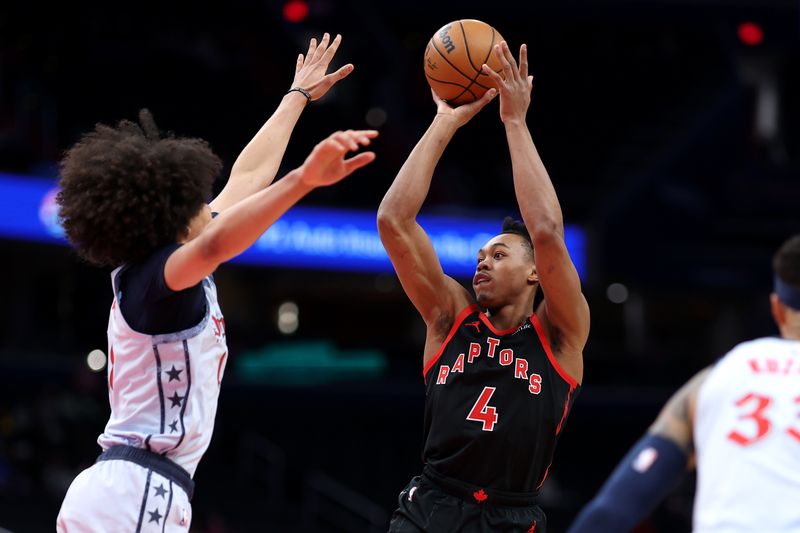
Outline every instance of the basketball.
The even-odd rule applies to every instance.
[[[504,39],[492,26],[478,20],[462,19],[445,25],[434,34],[427,45],[424,57],[424,68],[427,81],[435,93],[450,104],[456,106],[477,100],[490,88],[495,86],[490,77],[481,71],[481,67],[484,63],[502,75],[500,62],[493,53],[493,47]]]

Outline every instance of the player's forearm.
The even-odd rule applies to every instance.
[[[412,151],[389,189],[380,205],[378,212],[378,221],[411,222],[415,220],[428,194],[434,170],[447,145],[452,138],[457,128],[452,121],[437,115],[428,129]]]
[[[530,132],[524,121],[505,123],[506,133],[511,157],[515,190],[520,210],[527,227],[535,241],[537,236],[544,237],[551,235],[563,236],[564,231],[562,211],[554,188],[544,165],[533,142]]]
[[[289,173],[282,179],[263,190],[243,200],[227,210],[222,212],[212,221],[198,238],[202,240],[203,255],[211,259],[215,264],[220,264],[242,253],[256,241],[273,223],[313,188],[302,182],[302,170],[298,169]]]
[[[279,167],[286,149],[292,132],[307,102],[306,97],[295,91],[284,96],[277,109],[239,155],[232,168],[231,175],[229,182],[241,180],[251,193],[262,189],[270,184],[274,179]]]

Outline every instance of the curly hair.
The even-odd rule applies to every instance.
[[[514,234],[523,237],[524,241],[523,243],[528,251],[531,258],[534,259],[535,255],[531,237],[523,221],[516,220],[509,216],[504,219],[502,226],[501,234]]]
[[[800,289],[800,235],[796,235],[786,240],[773,257],[773,270],[776,275],[786,283],[796,288]]]
[[[60,163],[60,191],[57,196],[60,220],[68,239],[82,258],[94,265],[114,267],[143,258],[161,246],[176,242],[210,196],[213,182],[221,169],[222,163],[204,140],[192,138],[177,138],[171,133],[161,134],[148,110],[140,110],[138,123],[122,119],[115,127],[98,124],[66,152]]]

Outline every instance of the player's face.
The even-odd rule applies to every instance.
[[[486,308],[495,308],[515,301],[521,297],[528,297],[528,293],[538,280],[535,264],[523,237],[513,234],[500,234],[489,241],[479,251],[476,272],[473,278],[473,288],[479,305]]]

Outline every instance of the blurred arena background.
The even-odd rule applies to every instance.
[[[796,0],[627,0],[431,3],[316,0],[134,3],[50,3],[9,1],[0,6],[0,271],[0,527],[22,532],[53,531],[59,505],[70,480],[99,454],[95,441],[107,418],[105,355],[106,329],[110,293],[107,273],[84,265],[52,235],[52,212],[45,196],[56,178],[59,154],[95,123],[135,117],[138,108],[149,107],[162,128],[207,139],[228,166],[269,115],[291,82],[296,55],[325,30],[345,36],[335,63],[354,62],[356,71],[302,115],[284,160],[282,173],[300,164],[311,146],[337,128],[380,128],[376,162],[339,186],[315,192],[301,206],[342,211],[300,211],[249,261],[223,266],[218,272],[231,352],[211,447],[198,470],[192,531],[385,531],[399,491],[420,469],[423,396],[420,361],[425,329],[395,278],[373,255],[374,212],[391,180],[435,111],[422,70],[423,49],[432,33],[451,19],[478,18],[495,26],[515,48],[527,41],[535,80],[529,124],[583,255],[582,278],[593,315],[583,387],[559,446],[542,501],[553,532],[562,532],[679,384],[743,339],[775,333],[768,311],[771,254],[784,238],[800,230],[800,13]],[[459,255],[476,220],[496,230],[505,214],[515,214],[509,153],[494,103],[457,136],[438,169],[425,211],[443,226],[443,243]],[[690,529],[692,481],[690,475],[639,532],[682,532]],[[347,260],[330,250],[331,241],[353,247]]]

